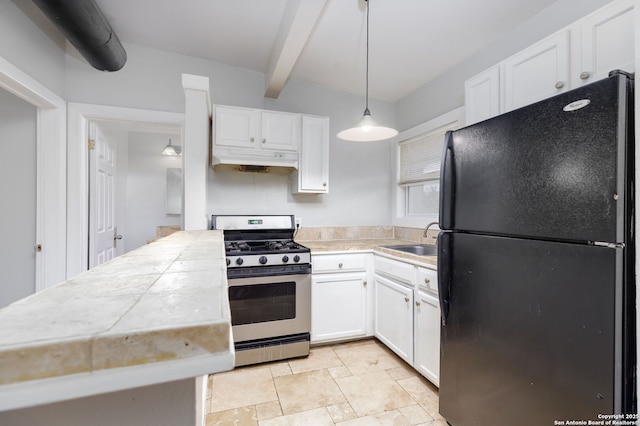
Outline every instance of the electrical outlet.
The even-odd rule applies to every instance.
[[[295,220],[296,228],[299,228],[301,225],[302,219],[300,217],[296,217]]]

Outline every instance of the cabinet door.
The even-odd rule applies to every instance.
[[[336,274],[321,274],[312,276],[312,316],[311,341],[315,342],[365,336],[367,331],[367,289],[366,272],[360,273]]]
[[[292,151],[297,151],[300,137],[300,116],[297,114],[292,114],[276,112],[269,112],[263,111],[261,115],[262,121],[261,149]]]
[[[295,192],[308,193],[328,193],[329,163],[329,118],[323,117],[318,117],[302,116],[302,135],[300,151],[300,156],[298,176],[298,190]]]
[[[409,363],[413,364],[413,290],[407,287],[380,276],[376,275],[375,280],[375,326],[375,336],[404,360]]]
[[[611,70],[620,69],[630,72],[635,72],[634,37],[634,6],[632,0],[617,1],[580,22],[579,29],[581,36],[581,55],[579,64],[573,72],[574,86],[599,80],[606,77]]]
[[[215,134],[215,145],[237,147],[247,147],[252,148],[255,146],[260,134],[260,114],[258,110],[244,108],[224,107],[216,107],[214,120]]]
[[[440,343],[440,313],[439,302],[436,296],[420,291],[418,291],[415,305],[415,352],[414,367],[429,380],[437,386],[439,386]]]
[[[506,112],[555,95],[569,89],[569,30],[558,33],[534,45],[503,61],[502,66],[502,74],[504,78],[504,106]]]
[[[471,78],[465,82],[465,117],[466,125],[470,125],[490,118],[499,115],[501,111],[500,104],[500,79],[499,64],[488,70]]]

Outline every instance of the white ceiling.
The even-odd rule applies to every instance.
[[[251,69],[265,73],[274,91],[267,96],[276,97],[287,78],[317,84],[341,91],[365,95],[365,0],[96,0],[121,41],[155,48]],[[382,100],[396,101],[495,41],[502,35],[549,5],[556,0],[370,0],[370,97]]]

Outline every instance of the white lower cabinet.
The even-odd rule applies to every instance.
[[[374,322],[375,336],[409,364],[413,364],[413,289],[376,274],[375,281],[375,302],[374,307],[375,317]]]
[[[365,272],[343,274],[324,274],[312,277],[312,325],[311,338],[312,342],[333,341],[347,338],[362,337],[366,336],[367,330],[367,281]]]
[[[351,254],[318,254],[312,253],[312,263],[313,267],[312,282],[311,343],[320,343],[365,337],[372,334],[371,315],[372,293],[369,289],[368,270],[368,264],[372,255],[359,253]]]
[[[375,255],[375,287],[374,308],[375,315],[374,324],[375,336],[382,342],[434,384],[439,387],[440,335],[440,311],[437,293],[437,274],[436,270],[393,259],[385,256]]]
[[[415,329],[414,342],[415,346],[414,361],[414,367],[423,375],[437,386],[439,386],[440,343],[440,315],[439,300],[435,295],[422,291],[417,291],[415,306],[415,317],[414,321]]]
[[[437,293],[437,274],[435,269],[399,260],[390,256],[359,252],[340,252],[320,253],[312,252],[312,284],[311,343],[315,344],[342,341],[374,336],[434,384],[439,386],[440,328],[440,311]]]

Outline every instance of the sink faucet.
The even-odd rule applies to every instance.
[[[438,226],[439,226],[439,223],[437,222],[430,222],[425,228],[423,235],[423,237],[427,238],[428,236],[428,232],[431,227],[435,225]]]

